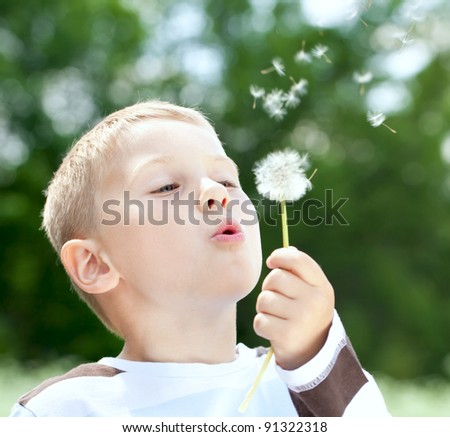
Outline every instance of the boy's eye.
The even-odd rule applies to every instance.
[[[224,186],[224,187],[229,188],[237,188],[237,185],[234,183],[228,180],[226,180],[218,182]]]
[[[173,191],[180,187],[179,186],[179,185],[175,183],[171,183],[173,184],[168,184],[164,186],[163,186],[156,190],[151,193],[165,193]]]

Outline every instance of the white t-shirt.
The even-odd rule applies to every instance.
[[[242,344],[237,345],[235,361],[221,364],[135,362],[116,358],[104,358],[96,363],[81,365],[64,375],[46,381],[22,397],[12,409],[11,416],[152,416],[165,417],[176,416],[215,417],[238,416],[293,416],[388,415],[384,401],[373,378],[361,368],[348,340],[339,318],[336,314],[326,343],[317,356],[303,366],[293,371],[286,371],[278,367],[272,359],[245,413],[239,413],[239,407],[253,382],[265,358],[265,353],[261,354],[261,348],[251,349]]]

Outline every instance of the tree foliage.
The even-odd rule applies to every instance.
[[[449,195],[450,136],[445,121],[450,118],[450,87],[445,81],[450,69],[447,4],[432,1],[425,12],[406,13],[412,1],[365,2],[357,17],[333,27],[322,27],[307,18],[301,2],[265,0],[214,2],[210,0],[153,2],[134,0],[81,0],[76,2],[3,0],[0,9],[0,168],[1,212],[0,284],[2,291],[0,314],[0,351],[25,360],[72,354],[90,360],[118,352],[120,341],[107,332],[70,290],[68,280],[39,227],[45,187],[70,144],[103,115],[123,106],[152,96],[202,108],[210,116],[230,156],[239,164],[243,186],[252,199],[257,199],[251,165],[271,150],[290,146],[309,153],[316,172],[313,188],[303,202],[318,198],[327,208],[308,209],[317,222],[291,225],[291,243],[312,255],[322,266],[335,288],[337,307],[364,366],[403,378],[435,373],[444,375],[450,327],[450,299],[448,294],[450,247]],[[291,86],[289,76],[308,79],[308,91],[297,108],[290,109],[281,122],[269,118],[258,101],[254,110],[249,88],[252,83],[269,90]],[[254,345],[261,343],[252,330],[256,291],[239,305],[239,340]],[[258,207],[265,256],[281,244],[281,231],[266,217],[272,209],[263,203]],[[309,52],[317,43],[327,46],[331,63],[315,58],[308,64],[296,64],[294,57],[303,45]],[[396,135],[382,126],[375,128],[366,121],[366,112],[374,102],[388,108],[386,123],[396,129]],[[352,73],[363,70],[373,70],[374,77],[362,95]],[[276,56],[284,60],[286,76],[262,73]],[[331,207],[340,199],[348,199],[339,211],[348,224],[338,223]],[[425,60],[416,70],[406,75],[410,54]],[[291,207],[292,214],[303,206],[301,201]]]

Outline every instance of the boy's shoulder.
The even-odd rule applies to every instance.
[[[17,404],[22,407],[26,408],[40,397],[47,398],[46,403],[51,402],[51,398],[58,399],[59,403],[61,400],[61,392],[65,393],[67,402],[72,398],[76,398],[77,387],[86,386],[78,383],[80,378],[108,378],[113,377],[123,372],[122,370],[106,365],[99,363],[86,363],[78,366],[61,375],[50,378],[46,380],[19,398]],[[53,392],[57,392],[57,396],[54,396]]]
[[[186,395],[197,396],[199,380],[210,391],[212,383],[222,387],[225,379],[228,385],[239,386],[251,379],[261,364],[268,349],[263,347],[251,348],[239,343],[237,347],[237,359],[232,362],[214,365],[207,365],[199,363],[159,363],[130,361],[109,357],[105,357],[94,363],[82,364],[61,375],[47,379],[17,400],[11,413],[12,416],[81,416],[121,414],[127,414],[129,405],[134,404],[129,408],[139,410],[143,404],[151,404],[153,410],[167,397],[182,390]],[[271,379],[275,378],[275,372],[272,368]]]

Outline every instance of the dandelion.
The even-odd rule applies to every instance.
[[[284,64],[281,58],[274,58],[272,61],[272,66],[268,68],[261,71],[262,74],[267,74],[271,72],[275,71],[278,75],[283,76],[285,75],[285,69]]]
[[[290,79],[293,83],[291,87],[291,91],[292,91],[299,96],[303,96],[307,94],[307,89],[308,81],[305,79],[300,79],[297,83],[291,76]]]
[[[306,176],[305,172],[309,167],[308,155],[301,156],[296,150],[287,149],[283,151],[276,151],[271,153],[265,158],[254,165],[254,171],[257,191],[262,195],[272,200],[280,202],[286,201],[295,201],[304,196],[307,191],[311,188],[311,183]]]
[[[311,181],[307,177],[305,173],[309,165],[307,156],[300,156],[298,152],[289,149],[284,151],[277,151],[271,153],[261,161],[257,162],[254,168],[256,187],[259,193],[265,197],[280,202],[281,210],[283,247],[288,247],[289,243],[286,208],[286,201],[294,201],[299,199],[305,195],[307,191],[312,188]],[[245,411],[258,386],[261,379],[273,355],[273,350],[270,348],[262,366],[258,373],[254,382],[239,409],[240,413]]]
[[[378,127],[382,125],[388,129],[393,133],[397,133],[396,131],[386,124],[384,123],[386,119],[386,115],[384,113],[380,112],[376,113],[369,111],[368,111],[367,115],[367,119],[370,124],[374,127]]]
[[[328,57],[326,54],[326,53],[329,49],[328,47],[321,44],[317,44],[312,50],[311,52],[313,56],[319,59],[323,58],[327,63],[332,63],[332,62]]]
[[[299,63],[311,63],[311,56],[310,54],[305,52],[305,40],[302,41],[302,46],[301,50],[296,53],[294,57],[295,62]]]
[[[365,92],[365,85],[371,81],[372,81],[373,77],[373,76],[372,72],[368,71],[364,71],[366,72],[354,72],[353,76],[353,80],[360,85],[360,93],[362,96]]]
[[[250,94],[253,96],[254,100],[253,105],[253,109],[255,109],[256,105],[256,100],[265,96],[265,90],[262,88],[255,85],[251,85],[250,88]]]

